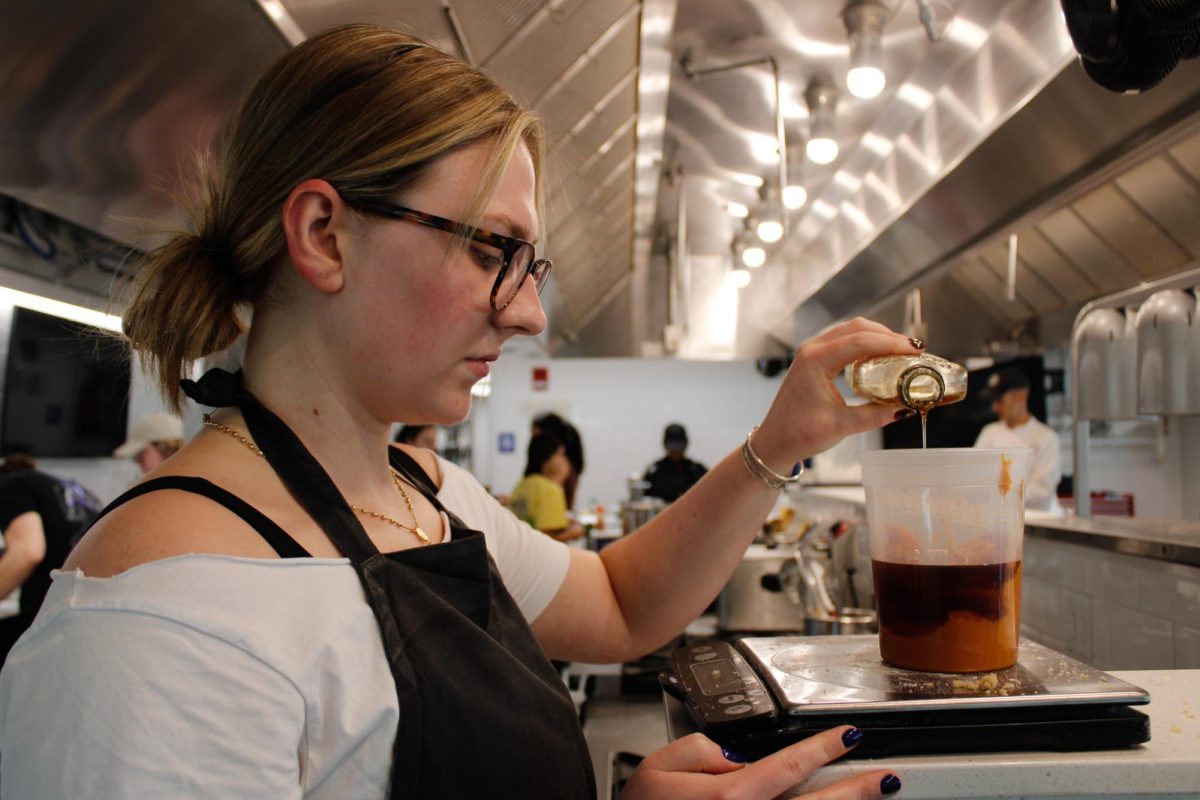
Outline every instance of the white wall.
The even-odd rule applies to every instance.
[[[1136,421],[1112,421],[1106,436],[1093,432],[1089,457],[1091,491],[1109,490],[1134,495],[1135,517],[1200,520],[1200,417],[1169,417],[1163,422],[1158,419],[1140,419]],[[1064,473],[1073,472],[1070,436],[1064,436]]]
[[[741,443],[748,431],[762,420],[783,378],[763,378],[750,361],[689,361],[666,359],[510,359],[497,362],[491,378],[491,396],[477,403],[472,413],[474,467],[477,477],[495,493],[509,493],[523,474],[532,418],[545,411],[555,411],[573,423],[581,432],[586,465],[575,500],[579,509],[594,499],[611,507],[627,495],[626,480],[630,473],[639,473],[663,455],[662,434],[667,423],[679,422],[687,428],[690,441],[688,456],[711,467]],[[532,367],[549,368],[548,390],[532,390]],[[507,432],[515,434],[516,446],[512,453],[498,453],[498,436]]]

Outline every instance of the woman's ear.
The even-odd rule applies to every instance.
[[[332,293],[340,291],[344,282],[343,248],[339,246],[338,237],[347,234],[347,208],[336,191],[326,180],[312,179],[297,185],[291,192],[284,203],[282,217],[289,258],[299,275],[308,283],[320,291]]]

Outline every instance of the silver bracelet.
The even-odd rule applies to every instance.
[[[752,447],[752,437],[760,428],[756,427],[748,434],[742,446],[741,451],[744,463],[751,474],[772,489],[781,489],[790,484],[798,482],[804,471],[803,463],[798,464],[794,475],[788,476],[780,475],[774,471],[763,462],[754,451]]]

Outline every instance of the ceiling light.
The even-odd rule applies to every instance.
[[[82,324],[117,332],[122,330],[122,318],[99,311],[37,295],[0,286],[0,303],[9,304],[78,322]]]
[[[751,246],[742,250],[741,256],[741,260],[744,265],[751,268],[757,268],[762,266],[765,262],[766,258],[766,254],[763,248],[756,246]]]
[[[749,215],[749,211],[748,207],[742,204],[734,202],[729,202],[725,205],[727,210],[730,215],[736,218],[743,219]]]
[[[741,269],[735,269],[729,273],[729,279],[732,285],[738,289],[744,288],[750,284],[751,280],[751,276],[748,271]]]
[[[886,76],[881,68],[873,66],[856,66],[849,69],[846,77],[847,87],[851,94],[862,99],[872,99],[881,94],[886,85]]]
[[[838,157],[839,149],[837,142],[833,138],[826,136],[809,139],[806,145],[806,152],[810,160],[817,164],[822,165],[832,163]]]
[[[883,70],[882,32],[890,14],[888,7],[871,0],[860,0],[847,6],[843,15],[843,20],[849,35],[850,51],[850,61],[846,79],[847,87],[851,94],[858,98],[869,99],[877,97],[886,86],[886,76]]]
[[[803,207],[807,200],[807,190],[802,186],[796,184],[785,187],[783,194],[783,202],[787,209],[791,210],[795,210]]]
[[[783,232],[783,226],[780,221],[773,219],[767,219],[758,223],[756,230],[758,236],[764,243],[773,243],[778,241],[782,238]]]
[[[828,164],[837,159],[839,150],[835,136],[835,116],[838,93],[836,87],[819,82],[813,82],[806,91],[805,96],[810,112],[810,127],[809,136],[806,146],[806,154],[811,161],[818,164]]]

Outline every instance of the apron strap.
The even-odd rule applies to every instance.
[[[188,380],[180,382],[185,394],[198,402],[212,406],[237,406],[241,411],[252,437],[270,465],[280,477],[298,503],[328,536],[335,546],[356,566],[380,553],[328,474],[283,420],[261,404],[243,385],[241,372],[231,374],[223,370],[213,369],[196,382]]]
[[[389,446],[389,461],[392,468],[417,489],[439,511],[446,515],[452,527],[471,529],[468,525],[443,505],[437,495],[439,488],[416,460],[402,449],[395,446]]]

